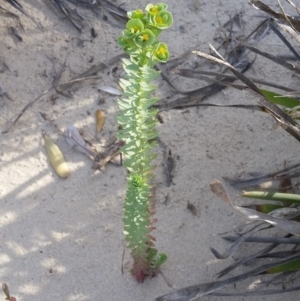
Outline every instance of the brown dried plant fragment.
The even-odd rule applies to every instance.
[[[104,124],[105,120],[105,116],[104,112],[100,110],[96,110],[95,116],[96,120],[96,131],[99,132],[100,132]]]

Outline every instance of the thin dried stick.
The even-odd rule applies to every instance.
[[[107,64],[103,63],[101,63],[88,69],[88,70],[82,73],[75,77],[70,81],[66,83],[51,87],[49,90],[47,90],[35,99],[27,104],[25,106],[17,116],[7,128],[3,131],[2,130],[2,134],[5,134],[9,132],[12,128],[18,121],[26,111],[38,101],[41,100],[47,95],[54,92],[54,90],[58,93],[74,84],[85,80],[98,78],[96,77],[92,77],[90,76],[108,67],[108,65],[112,63],[110,62],[115,62],[124,56],[124,54],[120,55],[118,55],[110,59]]]
[[[215,76],[231,79],[238,79],[237,77],[232,75],[221,73],[210,71],[200,70],[182,69],[178,69],[173,71],[176,74],[178,74],[185,77],[194,78],[198,78],[197,75],[200,74]],[[264,80],[251,77],[247,77],[251,80],[256,83],[261,84],[279,89],[290,92],[297,92],[298,90],[293,89],[280,85],[270,82]],[[226,85],[230,86],[232,84],[228,84],[224,83],[224,85]]]

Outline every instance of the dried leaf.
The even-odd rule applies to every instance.
[[[110,161],[120,153],[120,147],[124,145],[125,144],[121,141],[117,141],[111,145],[105,152],[99,152],[95,158],[94,159],[95,162],[93,168],[96,169],[100,169],[103,167]]]
[[[251,0],[250,2],[254,7],[263,11],[269,14],[274,18],[285,22],[286,23],[291,27],[294,27],[299,33],[300,31],[300,23],[299,19],[293,17],[285,14],[286,13],[278,13],[273,10],[268,6],[262,2],[260,1],[255,0]]]
[[[260,224],[253,227],[253,228],[242,235],[232,244],[221,254],[219,252],[212,248],[210,248],[212,252],[217,259],[225,259],[232,255],[233,253],[237,251],[237,250],[246,239],[255,233],[262,230],[262,229],[269,228],[264,225],[264,224]]]
[[[249,209],[236,206],[234,206],[234,208],[250,219],[253,220],[257,220],[264,221],[268,223],[289,233],[296,235],[300,235],[300,223],[298,222],[283,219],[274,217],[273,216],[261,213],[254,210]]]
[[[159,297],[154,300],[157,301],[187,301],[197,296],[199,298],[206,295],[218,295],[214,292],[224,287],[234,283],[239,282],[246,279],[256,275],[264,272],[269,269],[277,266],[300,258],[300,254],[296,254],[280,260],[276,262],[269,263],[261,266],[250,271],[221,281],[210,282],[183,288],[165,295]]]
[[[102,86],[98,87],[99,90],[104,91],[113,95],[121,96],[119,95],[123,94],[117,89],[109,86]]]
[[[105,117],[104,112],[100,110],[96,110],[95,116],[96,120],[96,131],[99,132],[100,132],[103,126],[105,121]]]
[[[232,271],[238,267],[242,265],[244,265],[249,262],[251,262],[260,256],[268,253],[274,249],[278,246],[278,243],[275,243],[274,241],[274,243],[267,247],[249,256],[243,258],[235,262],[231,265],[224,269],[218,273],[218,278],[222,277]],[[289,238],[291,234],[289,234],[285,236]],[[251,238],[246,238],[245,242],[246,241],[249,241],[247,240],[252,238],[250,237]],[[237,236],[237,239],[241,238],[239,237],[241,236]],[[227,240],[227,238],[223,237],[223,239]]]
[[[2,289],[4,293],[6,296],[6,300],[9,300],[10,299],[10,295],[8,285],[5,283],[2,284]]]
[[[220,181],[216,181],[211,183],[210,184],[211,191],[225,202],[231,206],[233,206],[226,190]]]
[[[252,236],[254,237],[249,237],[245,239],[245,242],[265,243],[282,244],[293,244],[300,245],[300,239],[295,237],[289,237],[291,238],[283,237],[285,238],[277,237],[256,237]],[[231,241],[235,241],[241,237],[239,236],[226,236],[228,237],[223,237],[224,240]]]
[[[70,147],[74,147],[79,151],[86,154],[87,155],[93,159],[96,157],[97,153],[95,150],[93,150],[81,136],[76,127],[72,125],[70,125],[65,129],[64,134],[63,134],[67,142],[70,146]]]

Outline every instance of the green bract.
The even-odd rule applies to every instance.
[[[148,29],[144,29],[146,30],[142,31],[138,34],[136,36],[134,39],[135,45],[141,48],[144,48],[150,46],[154,42],[156,38],[152,31]]]
[[[151,93],[155,90],[156,86],[151,84],[151,81],[158,77],[160,73],[153,68],[157,62],[166,62],[170,56],[167,45],[157,40],[162,30],[170,27],[173,21],[172,15],[167,10],[167,5],[160,3],[155,5],[148,4],[145,11],[137,10],[127,13],[130,20],[126,23],[126,28],[118,39],[118,43],[129,56],[129,59],[123,59],[123,67],[126,73],[125,78],[120,80],[120,85],[123,90],[122,98],[117,102],[121,111],[117,118],[120,128],[118,138],[123,141],[124,145],[121,150],[125,157],[124,166],[128,169],[127,186],[124,209],[124,235],[134,261],[132,272],[138,281],[143,281],[146,276],[154,276],[157,268],[167,260],[167,254],[159,254],[154,247],[153,238],[150,233],[153,228],[151,217],[154,212],[154,200],[153,189],[151,181],[154,176],[153,172],[156,167],[151,163],[156,156],[154,148],[157,144],[155,140],[157,133],[155,129],[157,111],[152,106],[157,103],[157,98],[151,97]]]
[[[165,11],[160,11],[159,13],[150,17],[150,21],[149,19],[151,25],[160,29],[166,29],[170,27],[171,26],[173,22],[173,18],[171,14],[169,12]]]
[[[127,14],[130,20],[131,19],[141,19],[145,16],[144,12],[140,9],[139,9],[132,11],[127,13]]]
[[[167,45],[164,43],[158,42],[160,43],[157,43],[153,50],[152,55],[153,55],[153,59],[162,62],[166,62],[169,58],[169,53]]]
[[[131,19],[133,20],[129,20],[126,25],[126,28],[130,33],[135,34],[143,30],[144,29],[144,25],[142,21],[138,19]]]
[[[148,12],[151,15],[155,15],[159,13],[160,11],[165,10],[169,7],[165,4],[163,3],[159,3],[155,5],[152,4],[148,4],[145,9],[147,13]]]

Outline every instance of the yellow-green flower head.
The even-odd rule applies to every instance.
[[[160,29],[165,29],[169,28],[172,24],[173,23],[173,19],[172,14],[166,11],[160,11],[158,14],[151,16],[149,22],[150,20],[151,25],[156,27]]]
[[[139,9],[132,11],[127,13],[127,14],[130,20],[131,19],[141,19],[145,16],[144,12],[140,9]]]
[[[134,35],[144,30],[144,25],[142,21],[138,19],[132,19],[127,22],[126,27],[127,31],[128,31],[133,35]]]
[[[154,47],[152,55],[153,59],[162,62],[166,62],[169,58],[169,53],[167,45],[164,43],[158,42],[156,46]]]
[[[138,47],[143,48],[147,47],[154,43],[154,42],[156,38],[152,31],[148,29],[145,29],[136,36],[134,40],[135,43]]]
[[[145,10],[151,15],[156,15],[161,11],[166,10],[168,6],[166,4],[162,3],[159,3],[155,5],[151,4],[149,4],[147,5]]]

